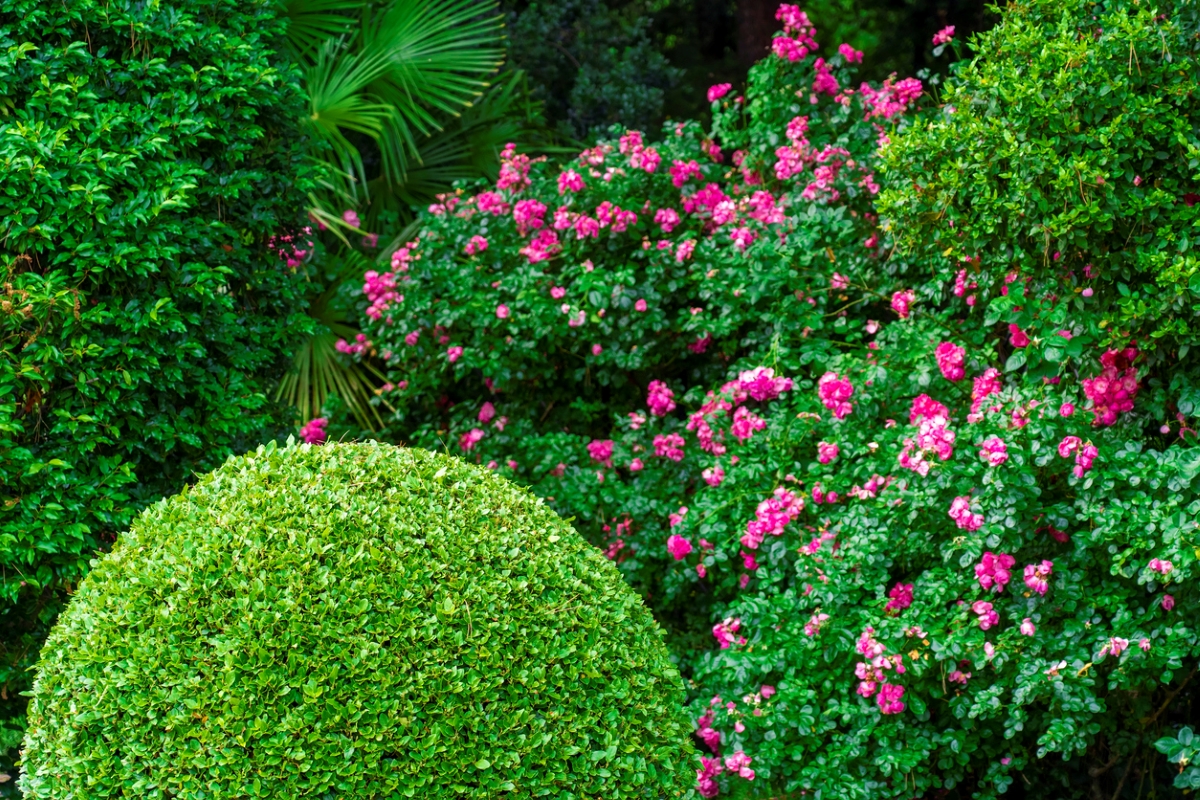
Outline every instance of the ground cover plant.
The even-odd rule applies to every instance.
[[[538,498],[497,475],[453,457],[374,443],[269,447],[230,460],[189,489],[146,510],[84,580],[47,641],[33,690],[21,783],[25,798],[108,797],[553,797],[658,798],[683,796],[693,779],[682,683],[650,612],[607,560]]]
[[[0,260],[0,590],[0,773],[8,774],[10,750],[19,740],[29,669],[66,593],[78,583],[95,551],[106,548],[144,505],[182,486],[189,476],[292,426],[292,413],[268,400],[295,334],[305,326],[296,278],[267,244],[269,236],[295,234],[304,223],[304,200],[313,183],[298,125],[303,109],[298,76],[279,53],[283,31],[274,2],[155,3],[99,2],[42,3],[17,0],[0,9],[0,216],[4,221]]]
[[[506,152],[499,182],[447,195],[426,212],[419,234],[364,277],[364,312],[374,323],[345,350],[385,366],[393,436],[427,446],[444,446],[531,487],[607,552],[656,612],[687,680],[697,739],[706,752],[696,779],[702,796],[951,797],[1128,797],[1171,792],[1182,754],[1200,647],[1194,620],[1198,505],[1191,336],[1195,158],[1195,7],[1187,2],[1157,4],[1013,2],[945,88],[895,76],[879,86],[855,81],[856,50],[822,41],[798,7],[782,5],[772,55],[753,68],[747,88],[712,87],[713,127],[668,123],[660,138],[629,130],[560,164]],[[932,44],[953,47],[954,30],[943,30]]]

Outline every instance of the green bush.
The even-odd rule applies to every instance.
[[[277,448],[272,444],[230,461],[188,491],[148,508],[83,582],[46,644],[31,700],[22,789],[28,798],[437,797],[681,797],[694,778],[682,683],[649,612],[606,559],[536,497],[486,470],[446,456],[371,443]]]
[[[27,672],[66,592],[81,578],[93,553],[106,547],[143,506],[179,489],[194,472],[212,469],[232,452],[243,452],[291,422],[290,413],[267,399],[303,319],[298,280],[266,245],[267,237],[303,225],[304,199],[311,186],[296,123],[304,110],[296,73],[276,52],[284,34],[273,0],[234,0],[138,2],[131,0],[11,1],[0,10],[0,303],[0,771],[22,711]]]

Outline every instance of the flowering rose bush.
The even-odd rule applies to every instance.
[[[1099,325],[1072,292],[1074,277],[1048,266],[1013,267],[990,283],[983,267],[893,243],[924,227],[954,241],[954,230],[914,201],[894,202],[883,226],[875,212],[880,150],[889,158],[889,197],[901,198],[924,178],[894,157],[933,123],[908,129],[922,86],[913,79],[854,85],[851,47],[823,57],[818,35],[800,9],[784,4],[772,54],[754,68],[745,93],[714,87],[714,125],[670,124],[659,142],[629,130],[558,166],[507,151],[499,183],[441,199],[423,218],[421,232],[365,281],[373,343],[394,373],[386,389],[396,438],[428,446],[444,445],[530,486],[606,551],[656,612],[689,685],[698,743],[697,788],[701,796],[994,797],[1018,780],[1027,797],[1118,796],[1140,782],[1165,789],[1171,777],[1152,745],[1182,719],[1200,649],[1194,622],[1199,458],[1173,381],[1138,339]],[[1023,20],[1056,13],[1048,2],[1010,9],[999,37]],[[983,54],[1001,62],[1026,56],[985,38]],[[1069,26],[1049,32],[1053,45],[1078,38]],[[961,69],[954,92],[969,92],[972,72]],[[1138,52],[1144,69],[1162,53]]]

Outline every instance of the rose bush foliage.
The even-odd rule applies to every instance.
[[[1182,723],[1200,650],[1194,619],[1199,460],[1181,388],[1185,369],[1145,342],[1153,326],[1117,312],[1128,293],[1153,294],[1144,276],[1118,281],[1114,269],[1156,236],[1108,236],[1118,217],[1158,213],[1124,190],[1046,254],[1005,213],[1028,219],[1028,230],[1053,231],[1055,207],[994,199],[1012,175],[982,172],[1000,147],[985,137],[953,136],[954,122],[1002,108],[1012,114],[993,136],[1028,143],[1051,113],[1007,104],[1041,80],[1045,96],[1067,76],[1105,73],[1109,81],[1073,95],[1085,108],[1073,148],[1111,147],[1113,164],[1147,157],[1132,140],[1109,135],[1122,111],[1106,97],[1147,90],[1143,76],[1190,53],[1191,6],[1131,12],[1102,4],[1012,3],[999,29],[977,40],[978,60],[957,69],[944,98],[991,97],[978,108],[961,99],[951,112],[912,78],[871,85],[854,82],[852,48],[824,49],[799,8],[783,5],[773,54],[753,69],[745,92],[713,87],[714,125],[668,124],[660,141],[622,130],[566,164],[533,161],[509,150],[499,182],[446,197],[423,216],[419,235],[364,281],[369,334],[346,348],[387,364],[393,436],[416,445],[449,447],[534,488],[606,551],[656,612],[689,684],[700,752],[697,789],[705,796],[993,797],[1014,785],[1028,797],[1133,796],[1139,783],[1170,792],[1171,770],[1153,746]],[[1029,167],[1013,197],[1054,197],[1062,171]],[[1165,175],[1191,175],[1189,143],[1158,157]],[[1110,69],[1117,36],[1136,57],[1142,71]],[[964,182],[953,192],[930,194],[939,173]],[[1171,206],[1173,226],[1192,223],[1183,200]],[[1192,256],[1182,233],[1171,240],[1180,264]],[[1025,47],[1036,30],[1045,47]]]

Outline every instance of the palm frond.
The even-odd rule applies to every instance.
[[[297,63],[309,63],[324,42],[342,37],[353,31],[364,4],[363,0],[284,0],[284,15],[288,18],[287,43]]]

